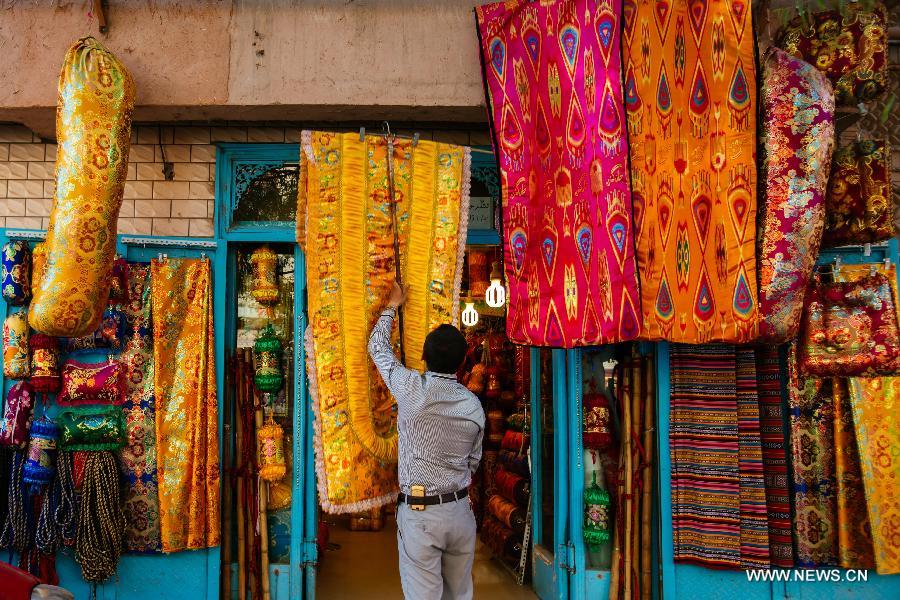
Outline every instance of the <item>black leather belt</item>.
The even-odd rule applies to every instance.
[[[466,487],[456,492],[430,496],[412,496],[402,493],[398,494],[398,503],[406,503],[412,505],[422,505],[426,506],[454,502],[468,496],[468,488]]]

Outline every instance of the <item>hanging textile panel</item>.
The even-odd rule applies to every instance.
[[[791,460],[793,487],[794,527],[797,567],[815,567],[838,564],[837,557],[838,544],[835,467],[833,390],[834,378],[817,379],[800,375],[797,368],[796,349],[795,344],[791,349],[789,364],[790,375],[789,388]]]
[[[748,3],[675,0],[669,3],[644,2],[624,12],[625,98],[630,143],[637,255],[640,272],[643,324],[642,339],[700,343],[715,341],[744,342],[754,339],[757,331],[756,232],[756,80],[752,21]]]
[[[128,552],[145,553],[159,552],[161,548],[158,488],[156,461],[156,415],[154,397],[153,344],[151,324],[151,285],[149,265],[131,263],[127,279],[128,301],[124,306],[127,329],[125,348],[119,359],[125,368],[125,399],[122,406],[126,427],[126,443],[119,453],[120,463],[123,474],[123,508],[126,518],[125,547]]]
[[[743,568],[753,568],[768,567],[770,562],[766,493],[762,453],[759,402],[757,388],[756,360],[754,350],[746,348],[737,348],[736,353],[736,387],[738,418],[741,538],[741,556]]]
[[[768,516],[770,558],[772,566],[787,567],[794,567],[790,505],[790,497],[788,486],[786,418],[782,405],[782,380],[778,347],[769,347],[756,349],[757,391],[759,403],[760,430]]]
[[[846,568],[875,568],[873,544],[863,488],[860,460],[853,424],[852,411],[848,387],[848,380],[834,378],[834,432],[838,550],[839,566]]]
[[[386,140],[381,137],[304,131],[302,135],[301,175],[298,215],[307,215],[301,230],[309,275],[308,290],[310,326],[307,331],[308,369],[315,420],[315,449],[320,501],[326,513],[360,512],[396,501],[397,492],[397,435],[392,399],[367,352],[368,335],[383,306],[395,273]],[[396,140],[393,158],[394,184],[397,207],[401,270],[410,293],[402,309],[405,320],[403,341],[407,367],[424,370],[421,352],[426,335],[437,325],[456,322],[468,217],[470,160],[469,148],[425,141]]]
[[[707,345],[701,346],[673,344],[670,349],[671,394],[670,417],[670,438],[674,557],[678,562],[690,562],[710,567],[737,569],[741,567],[741,485],[739,469],[739,436],[735,348],[727,345]]]
[[[815,67],[771,46],[762,60],[762,85],[763,123],[761,141],[763,156],[762,169],[764,202],[759,205],[761,213],[758,246],[760,337],[771,342],[783,342],[796,337],[800,326],[804,295],[817,260],[826,218],[825,199],[834,142],[834,96],[831,84]]]
[[[219,544],[219,502],[218,417],[212,311],[211,273],[209,260],[167,258],[151,263],[153,343],[153,393],[156,410],[155,415],[160,528],[163,552],[209,547]]]
[[[489,4],[476,8],[484,77],[502,180],[504,262],[509,293],[507,335],[518,344],[569,347],[616,342],[637,338],[641,325],[632,222],[632,210],[621,78],[620,26],[621,0],[573,0],[552,2],[517,1]]]
[[[869,378],[849,378],[850,400],[855,433],[861,465],[862,478],[872,536],[876,569],[879,574],[900,574],[900,491],[897,484],[900,479],[900,425],[897,420],[900,409],[900,378],[896,377]]]

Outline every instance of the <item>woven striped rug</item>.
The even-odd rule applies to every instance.
[[[672,344],[670,352],[671,389],[670,438],[674,557],[676,561],[693,563],[715,568],[737,569],[741,567],[741,518],[737,395],[735,371],[736,361],[734,346]]]
[[[786,441],[785,413],[783,409],[781,368],[778,348],[760,348],[755,351],[759,408],[761,441],[768,516],[768,529],[770,549],[770,559],[773,566],[786,567],[794,567],[794,556],[792,540]]]
[[[766,496],[761,441],[760,418],[757,388],[756,357],[753,349],[736,349],[736,382],[739,442],[740,513],[741,535],[741,565],[745,568],[769,567],[770,562],[769,540]]]

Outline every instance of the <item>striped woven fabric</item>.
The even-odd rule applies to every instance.
[[[693,563],[716,568],[737,569],[741,567],[741,530],[738,417],[735,369],[736,361],[734,346],[671,344],[670,356],[671,389],[670,438],[674,557],[676,561]]]
[[[791,526],[790,501],[788,482],[785,417],[782,400],[782,382],[779,352],[776,347],[756,349],[757,389],[759,408],[762,455],[765,481],[771,565],[779,567],[794,567],[794,560]]]
[[[739,443],[740,516],[741,534],[740,538],[741,552],[741,565],[745,568],[769,567],[770,558],[766,494],[761,442],[760,419],[757,388],[756,360],[754,350],[738,348],[736,352],[736,383]]]

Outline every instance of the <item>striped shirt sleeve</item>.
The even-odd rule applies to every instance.
[[[411,394],[411,389],[417,381],[421,386],[421,374],[414,370],[406,368],[394,354],[390,339],[396,309],[388,307],[381,314],[371,332],[368,344],[368,351],[375,365],[392,395],[397,399],[400,411],[409,406],[403,406],[411,399],[425,399],[421,394]]]

